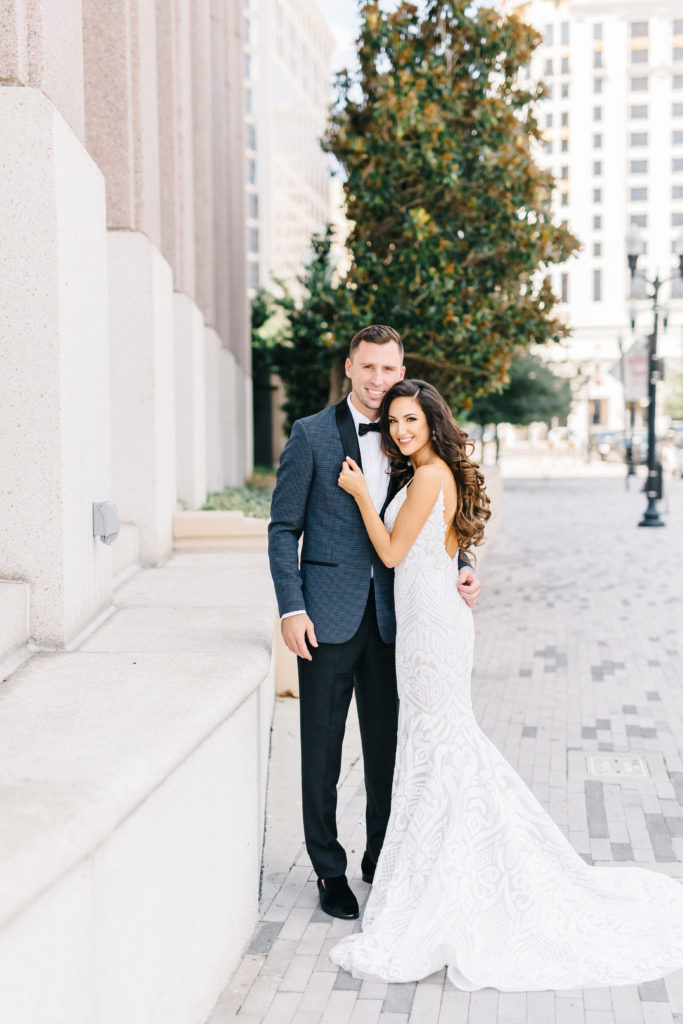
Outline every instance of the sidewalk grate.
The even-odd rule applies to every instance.
[[[615,776],[628,778],[639,777],[648,777],[650,774],[648,766],[644,758],[638,757],[606,756],[590,755],[586,757],[587,773],[592,776]]]

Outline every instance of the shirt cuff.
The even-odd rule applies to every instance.
[[[300,614],[305,614],[305,609],[301,609],[299,610],[291,611],[281,615],[281,621],[289,617]]]

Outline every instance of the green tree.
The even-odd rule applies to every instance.
[[[543,422],[550,425],[553,418],[566,419],[571,408],[572,394],[569,380],[558,376],[538,357],[526,352],[513,360],[509,370],[509,380],[502,391],[475,399],[468,417],[481,426],[482,442],[486,426],[493,425],[495,429],[496,462],[499,456],[498,424],[509,423],[516,426],[526,426],[533,422]]]
[[[456,0],[428,0],[422,12],[415,4],[402,1],[393,13],[383,12],[377,0],[363,3],[357,79],[343,71],[338,77],[338,100],[324,144],[343,166],[347,211],[353,226],[348,242],[353,262],[346,284],[351,297],[347,312],[355,325],[371,322],[391,323],[406,337],[408,373],[425,377],[439,387],[457,410],[469,409],[473,397],[497,388],[504,380],[513,355],[520,347],[566,336],[566,326],[552,315],[555,300],[544,268],[567,259],[579,243],[564,227],[552,224],[552,177],[534,164],[530,145],[541,136],[532,107],[543,91],[522,86],[520,74],[541,38],[518,18]]]
[[[343,382],[343,360],[349,341],[344,337],[340,322],[349,320],[344,315],[348,292],[335,281],[331,252],[333,233],[329,225],[324,233],[311,239],[311,259],[298,279],[300,297],[295,299],[288,288],[279,281],[280,294],[258,293],[252,305],[252,347],[255,367],[261,372],[264,368],[281,376],[286,388],[285,412],[288,432],[296,419],[316,412],[338,396]]]

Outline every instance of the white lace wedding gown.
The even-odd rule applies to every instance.
[[[457,564],[445,551],[444,500],[441,492],[426,523],[394,575],[397,628],[396,659],[400,706],[397,755],[390,822],[363,920],[363,931],[342,939],[329,953],[333,961],[357,977],[372,977],[395,983],[418,980],[447,966],[450,979],[460,989],[540,990],[641,983],[683,967],[683,885],[654,871],[630,867],[592,868],[584,862],[511,767],[476,724],[470,694],[473,647],[473,616],[456,590]],[[386,511],[385,522],[391,530],[407,493],[403,488]]]

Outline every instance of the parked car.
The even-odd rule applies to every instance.
[[[592,435],[590,442],[590,451],[596,453],[602,461],[626,461],[628,444],[632,444],[634,464],[646,463],[648,444],[646,434],[635,430],[632,436],[630,431],[617,430],[600,432]]]

